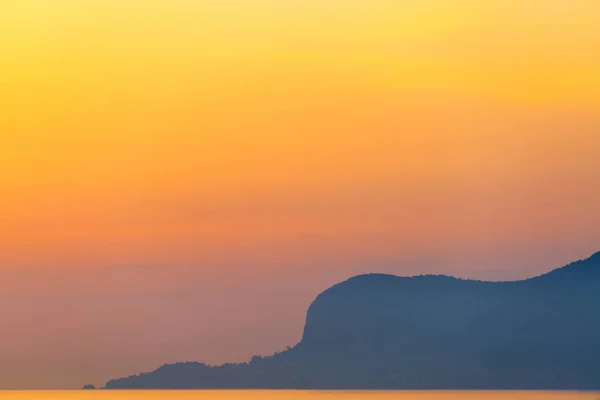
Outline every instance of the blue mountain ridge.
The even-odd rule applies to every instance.
[[[295,347],[268,357],[254,357],[247,363],[210,366],[200,363],[181,363],[165,365],[152,372],[113,380],[106,383],[105,389],[198,389],[202,388],[345,389],[600,389],[600,253],[531,279],[509,282],[492,282],[468,280],[439,275],[407,277],[379,274],[360,275],[335,285],[321,293],[309,307],[302,339]]]

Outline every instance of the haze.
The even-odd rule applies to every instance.
[[[600,3],[596,0],[330,0],[326,1],[254,0],[102,0],[19,0],[0,3],[0,346],[0,387],[69,388],[148,370],[168,362],[193,360],[216,363],[247,360],[254,354],[269,354],[299,341],[306,309],[316,294],[340,280],[365,271],[401,274],[439,273],[496,280],[530,277],[600,250],[600,51]]]

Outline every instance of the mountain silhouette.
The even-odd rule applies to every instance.
[[[302,339],[295,347],[268,357],[254,357],[250,362],[212,367],[201,363],[182,363],[165,365],[152,372],[106,382],[107,389],[261,388],[344,389],[600,389],[600,252],[590,257],[531,279],[509,282],[486,282],[435,275],[410,277],[376,274],[360,275],[338,284],[322,292],[309,307]]]

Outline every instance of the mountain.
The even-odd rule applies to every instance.
[[[230,364],[214,367],[199,363],[182,363],[165,365],[152,372],[106,382],[107,389],[201,388],[442,389],[600,389],[600,252],[591,257],[527,280],[508,282],[489,282],[459,279],[446,276],[427,276],[405,277],[377,274],[360,275],[331,287],[319,295],[308,309],[302,340],[295,347],[269,357],[255,357],[248,363]]]

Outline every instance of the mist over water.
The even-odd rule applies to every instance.
[[[183,391],[101,391],[0,391],[0,399],[5,400],[161,400],[165,399],[174,400],[232,400],[236,399],[249,400],[362,400],[370,399],[387,400],[397,399],[408,400],[596,400],[600,399],[600,392],[535,391],[292,391],[270,390],[231,390],[215,391],[209,390]]]

